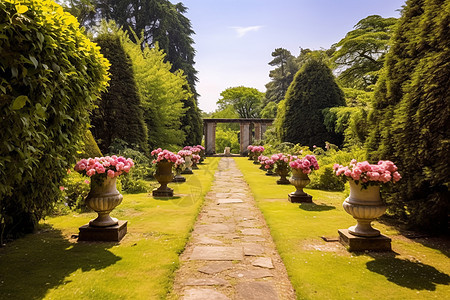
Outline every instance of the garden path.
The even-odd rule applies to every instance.
[[[276,249],[265,221],[255,202],[247,184],[232,158],[222,158],[219,164],[211,190],[206,197],[204,205],[194,226],[190,241],[180,258],[181,267],[176,273],[174,288],[174,292],[181,300],[204,300],[240,299],[253,300],[296,299],[294,291],[287,275],[285,267]]]

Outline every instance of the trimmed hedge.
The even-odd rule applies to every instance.
[[[66,174],[66,170],[73,165],[79,141],[84,136],[89,120],[89,114],[94,106],[94,102],[107,84],[109,63],[100,53],[98,47],[88,39],[80,29],[76,18],[63,11],[62,7],[49,0],[5,0],[0,2],[0,83],[0,136],[0,211],[1,239],[6,235],[32,231],[38,220],[51,210],[59,195],[60,183]]]

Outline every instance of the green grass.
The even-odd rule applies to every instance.
[[[129,195],[125,194],[123,201],[110,215],[121,220],[128,220],[128,233],[120,243],[84,242],[79,243],[71,236],[78,233],[78,228],[97,215],[93,213],[72,214],[58,217],[48,218],[40,223],[38,231],[8,244],[4,248],[0,248],[0,299],[164,299],[172,286],[173,274],[179,264],[178,256],[183,251],[205,195],[210,188],[219,158],[208,158],[205,165],[199,165],[200,170],[195,170],[193,175],[185,175],[187,182],[180,184],[169,184],[174,189],[176,197],[172,199],[153,199],[148,193]]]
[[[341,244],[322,241],[321,237],[338,237],[337,230],[356,224],[355,220],[342,209],[344,194],[339,192],[327,192],[318,190],[304,189],[307,193],[313,196],[313,204],[297,204],[288,202],[287,194],[296,190],[292,185],[282,186],[276,184],[277,177],[265,176],[263,172],[245,158],[234,158],[243,173],[268,224],[278,250],[285,264],[291,281],[299,299],[448,299],[450,292],[450,275],[449,244],[448,239],[439,243],[432,239],[411,240],[402,236],[394,227],[377,222],[372,223],[384,234],[392,238],[393,253],[349,253]]]

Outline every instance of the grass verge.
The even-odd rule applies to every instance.
[[[276,245],[285,265],[291,281],[299,299],[447,299],[450,292],[450,276],[449,243],[448,239],[425,238],[412,240],[401,235],[394,227],[377,222],[372,224],[384,234],[392,238],[393,253],[349,253],[339,242],[325,242],[321,237],[338,237],[337,230],[356,224],[355,220],[342,209],[344,194],[340,192],[329,192],[317,190],[305,189],[307,193],[313,196],[313,204],[297,204],[288,202],[287,194],[296,190],[292,185],[282,186],[276,184],[277,177],[267,176],[246,158],[234,158],[250,187],[257,203],[267,222]]]
[[[41,222],[36,233],[10,243],[0,250],[0,299],[164,299],[172,286],[173,274],[179,263],[178,256],[183,251],[204,198],[212,183],[219,158],[208,158],[204,165],[199,165],[200,169],[194,171],[194,175],[184,175],[187,179],[186,183],[168,185],[174,189],[175,197],[168,199],[155,199],[147,193],[129,195],[125,193],[123,201],[110,215],[121,220],[128,220],[128,232],[120,243],[91,242],[78,242],[71,236],[78,233],[78,228],[97,215],[93,213],[72,214],[48,219]]]

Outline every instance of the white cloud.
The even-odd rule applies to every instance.
[[[250,26],[246,27],[230,27],[233,28],[235,30],[239,38],[243,37],[245,35],[249,32],[253,31],[257,31],[263,27],[264,26]]]

